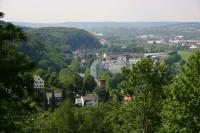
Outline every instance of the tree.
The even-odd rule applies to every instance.
[[[72,84],[73,90],[74,95],[75,94],[84,95],[83,84],[83,79],[79,74],[75,74],[75,73],[70,76],[71,78],[72,83],[71,81]]]
[[[128,102],[127,104],[123,104],[119,102],[112,102],[114,103],[110,104],[111,108],[106,114],[104,121],[106,121],[106,122],[112,130],[113,133],[138,133],[143,132],[140,130],[136,128],[139,127],[140,121],[138,117],[138,112],[136,107],[134,103],[132,102]]]
[[[17,41],[23,41],[25,40],[25,36],[23,32],[20,28],[18,28],[13,25],[9,23],[2,22],[0,25],[0,81],[0,132],[9,132],[20,131],[24,125],[23,124],[25,123],[25,119],[30,116],[30,113],[35,111],[35,107],[33,101],[35,97],[34,98],[33,84],[33,80],[31,75],[31,71],[32,71],[34,67],[34,63],[29,60],[26,56],[19,52],[18,51],[15,46],[12,45],[11,42],[13,43]],[[1,16],[3,16],[2,14],[1,12]]]
[[[86,68],[85,72],[85,76],[91,75],[90,74],[90,69],[88,68]]]
[[[65,100],[66,98],[71,99],[73,99],[73,91],[72,82],[70,77],[69,70],[65,68],[64,70],[64,68],[60,70],[59,75],[59,82],[61,86],[60,86],[62,89],[62,99]]]
[[[61,84],[62,89],[63,87],[63,92],[67,93],[64,95],[66,96],[62,95],[67,98],[71,98],[73,101],[75,94],[83,95],[84,94],[83,85],[83,78],[78,74],[74,72],[72,72],[66,69],[61,69],[61,71],[59,73],[59,80]]]
[[[71,65],[71,71],[74,72],[79,72],[80,68],[80,65],[78,59],[74,58],[72,61],[70,67]]]
[[[177,51],[171,51],[171,53],[170,51],[166,57],[165,57],[164,61],[169,67],[171,72],[172,73],[170,74],[175,76],[181,73],[181,65],[182,67],[185,63],[185,62],[178,53]]]
[[[129,96],[133,98],[134,105],[135,110],[137,110],[137,114],[135,114],[135,119],[138,120],[139,125],[135,127],[137,131],[140,131],[145,133],[152,132],[156,132],[158,129],[160,124],[161,118],[160,120],[159,114],[161,110],[162,96],[163,96],[164,86],[170,83],[170,79],[169,72],[168,68],[164,65],[159,64],[161,63],[156,63],[151,59],[144,59],[137,63],[138,64],[133,64],[130,69],[129,67],[123,69],[123,73],[128,79],[127,81],[123,81],[121,85],[121,89],[123,90],[124,94]]]
[[[108,103],[103,103],[105,104],[99,104],[99,106],[97,107],[84,108],[78,109],[75,110],[76,118],[78,121],[77,125],[79,125],[78,132],[79,133],[113,133],[112,130],[111,124],[109,120],[105,120],[108,118],[106,118],[108,114],[108,113],[116,107],[117,107],[116,105]]]
[[[113,74],[111,78],[112,79],[109,79],[108,83],[107,87],[108,85],[108,89],[111,96],[116,98],[117,100],[121,100],[122,96],[121,95],[120,83],[123,81],[127,80],[125,76],[126,75],[124,75],[120,73],[115,73],[117,74]]]
[[[17,27],[10,23],[6,23],[2,21],[0,24],[0,43],[2,46],[4,42],[4,44],[7,42],[16,41],[14,42],[19,41],[25,41],[27,39],[25,35],[21,29]]]
[[[83,79],[83,94],[89,93],[93,92],[96,86],[96,83],[94,77],[90,75],[85,75],[85,77]]]
[[[77,126],[76,122],[77,124],[74,114],[74,110],[72,102],[68,100],[66,100],[61,107],[60,107],[54,112],[53,117],[53,123],[52,127],[56,128],[53,130],[59,133],[76,133],[77,131],[78,124]]]
[[[200,117],[200,86],[200,51],[197,51],[188,61],[188,62],[183,70],[183,74],[175,80],[173,84],[166,90],[166,98],[163,104],[163,107],[161,115],[162,117],[162,132],[178,133],[179,132],[187,133],[190,132],[199,132],[200,130],[200,123],[199,125]]]

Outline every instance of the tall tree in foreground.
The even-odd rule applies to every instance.
[[[200,78],[200,51],[198,51],[189,59],[187,64],[185,68],[183,69],[183,73],[181,77],[177,78],[175,82],[166,91],[167,97],[164,103],[163,109],[161,114],[162,116],[162,132],[175,133],[180,133],[178,132],[185,133],[196,133],[200,131]]]
[[[27,115],[33,111],[34,104],[32,104],[33,85],[33,81],[29,71],[31,71],[33,67],[33,63],[24,55],[18,52],[17,50],[11,43],[22,40],[23,41],[25,40],[25,36],[24,34],[20,29],[9,23],[4,23],[6,22],[1,21],[0,26],[0,113],[0,132],[20,132],[22,126],[25,122],[25,118],[26,118],[30,115]],[[2,12],[0,15],[2,18]]]
[[[164,65],[159,64],[161,63],[156,63],[151,59],[144,59],[139,62],[140,63],[134,64],[130,68],[128,67],[123,70],[123,74],[129,79],[126,81],[122,82],[121,86],[124,93],[127,95],[131,96],[133,99],[134,112],[135,112],[133,116],[136,124],[131,126],[138,132],[148,133],[151,132],[155,132],[159,129],[161,118],[160,120],[159,114],[161,110],[162,97],[163,95],[165,85],[167,85],[170,81],[169,71],[167,67]]]
[[[53,115],[53,126],[51,126],[56,128],[54,130],[59,133],[76,133],[76,132],[78,125],[75,123],[77,123],[74,116],[74,112],[73,103],[70,101],[68,100],[64,102],[62,106],[55,111]]]

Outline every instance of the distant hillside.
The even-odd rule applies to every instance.
[[[86,31],[75,28],[54,27],[53,27],[49,27],[45,28],[40,28],[27,30],[28,33],[38,38],[36,39],[42,43],[46,43],[52,45],[64,43],[68,44],[72,49],[73,50],[75,50],[82,47],[91,48],[100,48],[101,46],[98,40],[92,35]]]
[[[130,37],[142,35],[147,34],[153,34],[166,37],[166,36],[177,35],[183,35],[188,39],[200,39],[200,22],[68,22],[64,23],[57,23],[53,24],[43,23],[15,23],[15,24],[20,26],[37,27],[46,27],[50,26],[55,27],[72,27],[84,29],[90,32],[100,32],[107,36],[121,36]]]
[[[18,46],[21,51],[29,56],[32,60],[37,61],[38,65],[44,68],[53,67],[51,68],[59,69],[63,67],[67,67],[70,63],[71,62],[72,54],[71,50],[75,50],[80,48],[95,49],[99,48],[102,46],[101,45],[97,39],[92,35],[84,30],[82,30],[74,28],[58,28],[54,27],[54,28],[49,27],[47,28],[39,28],[35,29],[29,28],[24,28],[24,30],[27,34],[28,38],[27,42],[22,43]]]
[[[179,22],[74,22],[56,23],[35,23],[17,22],[12,22],[15,24],[19,26],[26,27],[40,28],[43,27],[72,27],[79,28],[83,29],[90,30],[94,28],[148,28],[153,27],[164,26],[172,24],[176,24]]]
[[[143,31],[143,33],[150,34],[165,36],[178,35],[182,35],[186,38],[184,39],[200,39],[200,23],[198,22],[192,22],[188,23],[181,23],[173,24],[157,27],[151,28]]]

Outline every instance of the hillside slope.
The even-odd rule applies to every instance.
[[[75,50],[82,47],[91,48],[100,48],[101,46],[98,40],[92,35],[88,32],[87,31],[75,28],[54,27],[53,27],[48,27],[46,28],[29,29],[28,32],[28,33],[37,37],[38,41],[52,45],[60,43],[65,43],[69,45],[73,49],[71,50]]]
[[[74,28],[54,28],[48,27],[50,28],[39,28],[35,29],[29,28],[23,28],[26,33],[28,38],[27,42],[20,43],[18,46],[21,51],[27,55],[34,61],[36,61],[39,66],[44,68],[45,69],[49,67],[56,69],[60,69],[61,68],[66,67],[71,63],[72,55],[72,50],[75,50],[80,48],[95,49],[100,48],[101,46],[98,40],[89,33],[83,30],[78,29]]]

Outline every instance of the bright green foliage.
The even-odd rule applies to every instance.
[[[32,130],[32,132],[53,133],[113,133],[112,127],[110,126],[109,126],[111,121],[108,121],[111,119],[107,118],[106,118],[111,111],[115,106],[116,108],[118,104],[114,103],[110,103],[102,104],[97,107],[93,107],[79,108],[74,107],[72,103],[68,100],[66,100],[54,113],[48,114],[44,113],[39,115],[40,116],[36,118],[35,122],[35,129]]]
[[[125,95],[129,95],[129,96],[133,97],[136,115],[135,113],[135,119],[139,119],[138,123],[138,126],[133,125],[133,126],[136,130],[140,130],[145,133],[150,132],[156,132],[158,129],[160,124],[160,120],[159,113],[161,110],[161,103],[163,98],[162,98],[164,91],[164,86],[170,83],[170,79],[169,72],[168,68],[164,65],[157,63],[150,59],[144,59],[137,64],[133,64],[131,68],[124,68],[123,73],[127,76],[128,80],[123,82],[122,81],[121,87]]]
[[[41,114],[36,118],[34,122],[35,126],[35,128],[33,128],[32,132],[40,133],[77,133],[78,127],[77,129],[78,125],[77,122],[78,122],[75,117],[74,112],[75,108],[73,106],[72,102],[68,100],[66,100],[59,108],[54,111],[56,112],[50,113],[45,113]]]
[[[83,93],[92,93],[94,90],[96,86],[96,83],[94,77],[90,75],[85,75],[83,79]]]
[[[73,104],[69,101],[65,101],[61,107],[56,110],[53,114],[53,123],[52,127],[54,128],[53,130],[59,133],[75,133],[77,129],[76,126],[77,128],[76,122],[73,111]]]
[[[188,60],[191,56],[193,53],[193,51],[178,51],[178,53],[185,61],[189,61]]]
[[[71,71],[73,72],[77,72],[75,73],[79,72],[80,68],[80,66],[79,62],[77,58],[74,58],[71,63],[70,68],[71,66]]]
[[[106,118],[109,112],[114,108],[114,104],[110,104],[108,103],[106,104],[102,104],[98,106],[100,107],[94,107],[84,108],[76,110],[76,116],[79,121],[77,124],[79,125],[78,132],[79,133],[112,133],[112,127],[110,125],[109,121],[106,121]]]
[[[70,71],[66,69],[61,69],[60,73],[59,74],[59,80],[61,84],[61,88],[62,88],[65,95],[64,97],[70,98],[74,99],[73,98],[75,95],[76,94],[82,95],[85,94],[83,87],[83,78],[78,74]]]
[[[192,132],[199,132],[200,130],[200,123],[199,125],[200,117],[200,107],[199,109],[200,101],[200,66],[200,52],[198,51],[189,59],[187,64],[183,71],[183,75],[180,77],[176,79],[176,80],[166,92],[167,97],[164,103],[164,106],[162,112],[162,128],[164,132],[175,133],[181,132],[185,133]]]
[[[31,29],[27,31],[32,35],[35,36],[38,38],[38,41],[43,42],[47,44],[53,45],[58,44],[58,45],[61,44],[66,43],[64,44],[69,44],[69,46],[73,49],[71,50],[75,50],[82,47],[93,48],[100,48],[101,46],[98,40],[91,34],[84,30],[82,30],[75,28],[54,27],[53,27],[47,27],[45,28]]]
[[[45,75],[45,73],[44,69],[40,68],[39,68],[35,70],[34,69],[34,73],[37,75],[41,76]]]
[[[90,74],[90,69],[88,68],[86,68],[85,73],[84,72],[85,76],[91,75]]]

